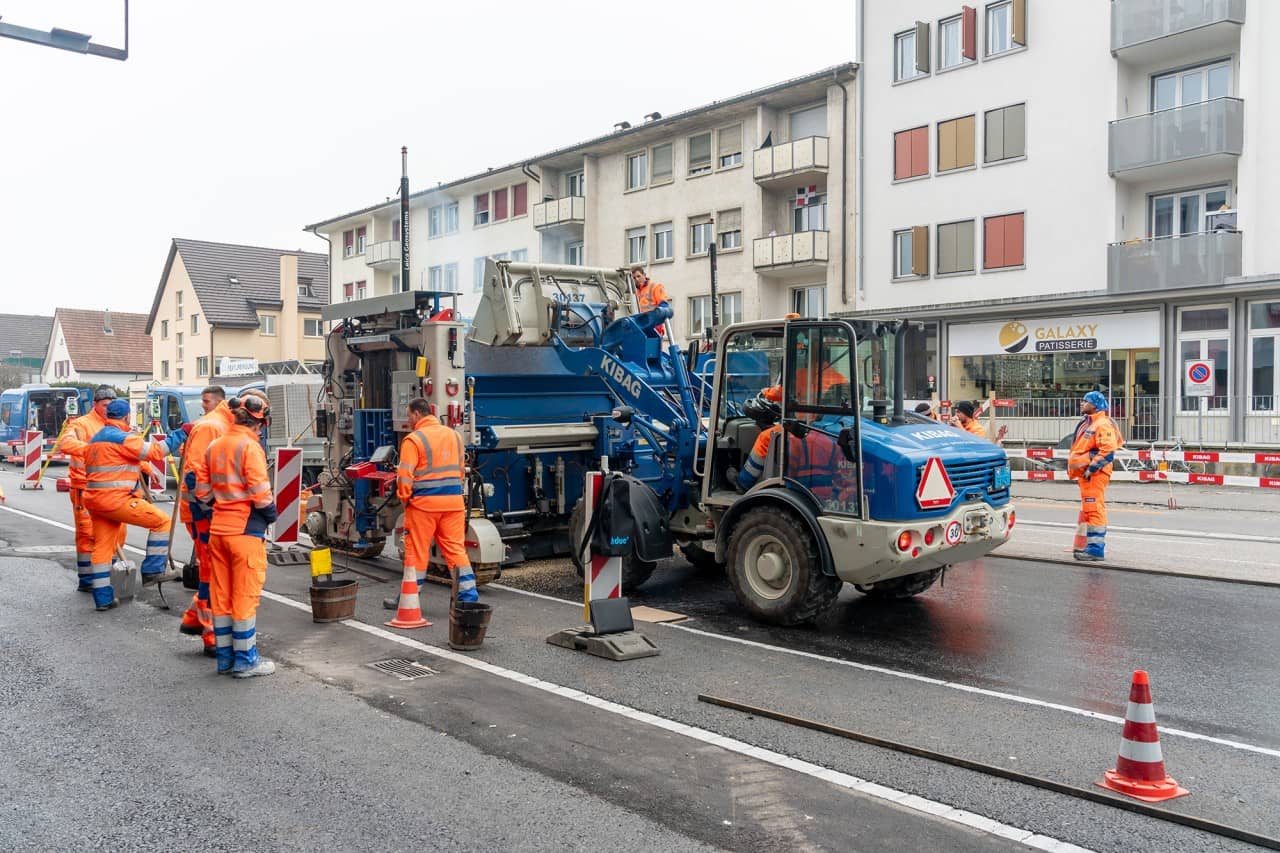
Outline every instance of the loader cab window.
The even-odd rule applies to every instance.
[[[809,493],[825,512],[857,516],[861,505],[860,486],[856,462],[859,427],[856,415],[859,406],[857,376],[853,359],[858,345],[851,328],[845,323],[827,321],[816,323],[792,323],[789,327],[787,346],[787,366],[781,436],[786,437],[781,449],[783,475],[790,487],[797,487]],[[841,446],[842,433],[855,460],[850,460]]]
[[[876,329],[874,333],[859,338],[857,345],[857,364],[862,378],[861,397],[864,416],[870,416],[872,409],[871,400],[893,401],[894,334],[882,329]]]
[[[719,419],[723,421],[741,416],[743,404],[766,389],[781,382],[784,341],[782,326],[763,329],[742,330],[731,335],[726,342],[721,366],[721,393]]]

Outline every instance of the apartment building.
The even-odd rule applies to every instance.
[[[852,84],[856,66],[847,64],[666,117],[654,113],[633,123],[621,122],[607,135],[412,194],[410,204],[411,288],[463,292],[458,304],[464,317],[474,312],[485,258],[610,267],[644,265],[654,279],[663,282],[675,303],[674,333],[682,340],[701,335],[711,318],[709,247],[715,241],[718,251],[718,286],[722,323],[780,315],[791,310],[814,316],[855,308],[852,267],[841,223],[850,207],[854,169]],[[386,294],[400,289],[399,201],[391,201],[309,225],[307,229],[329,240],[334,301]]]
[[[286,361],[324,362],[324,329],[319,310],[330,301],[328,259],[322,254],[173,238],[144,332],[151,336],[152,378],[163,384],[205,384],[228,364],[244,365]]]
[[[1263,97],[1268,85],[1280,85],[1280,62],[1267,49],[1264,35],[1280,24],[1276,4],[1225,0],[1117,0],[1087,3],[1007,0],[969,5],[952,0],[873,3],[860,0],[862,31],[861,105],[865,121],[860,314],[913,317],[925,324],[908,366],[909,394],[924,398],[934,386],[945,400],[996,397],[1013,403],[1000,411],[1014,438],[1057,439],[1070,430],[1080,394],[1096,388],[1110,394],[1113,413],[1132,442],[1179,436],[1191,441],[1280,442],[1280,385],[1274,368],[1280,345],[1280,244],[1267,234],[1280,190],[1280,168],[1265,146],[1280,121]],[[1189,360],[1210,361],[1215,381],[1210,397],[1190,396],[1184,375]]]
[[[412,193],[410,200],[409,248],[411,267],[409,281],[401,282],[401,215],[399,198],[306,226],[307,230],[328,240],[334,302],[385,295],[411,289],[458,293],[459,312],[469,318],[478,304],[484,259],[538,260],[538,237],[531,224],[530,205],[537,200],[538,176],[520,163]]]

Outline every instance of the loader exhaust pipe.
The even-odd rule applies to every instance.
[[[901,424],[905,422],[904,411],[904,399],[906,336],[908,325],[907,321],[900,321],[891,325],[895,333],[893,376],[894,383],[892,423]]]

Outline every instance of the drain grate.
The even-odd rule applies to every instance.
[[[371,668],[388,675],[394,676],[400,680],[407,681],[439,674],[438,672],[419,663],[405,659],[390,659],[366,664]]]

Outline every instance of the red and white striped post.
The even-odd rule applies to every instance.
[[[274,492],[278,516],[272,527],[270,539],[275,545],[290,545],[297,544],[299,535],[301,482],[302,466],[302,449],[286,447],[276,450],[276,464]]]
[[[591,547],[591,537],[588,537],[580,557],[581,564],[584,568],[584,619],[590,620],[590,604],[592,600],[620,598],[622,594],[622,557],[593,554]],[[599,471],[591,471],[586,474],[584,493],[584,531],[591,529],[596,506],[600,497],[604,473]]]
[[[44,436],[42,431],[34,430],[26,430],[24,438],[24,471],[23,478],[20,484],[20,490],[38,490],[42,489],[41,479]]]

